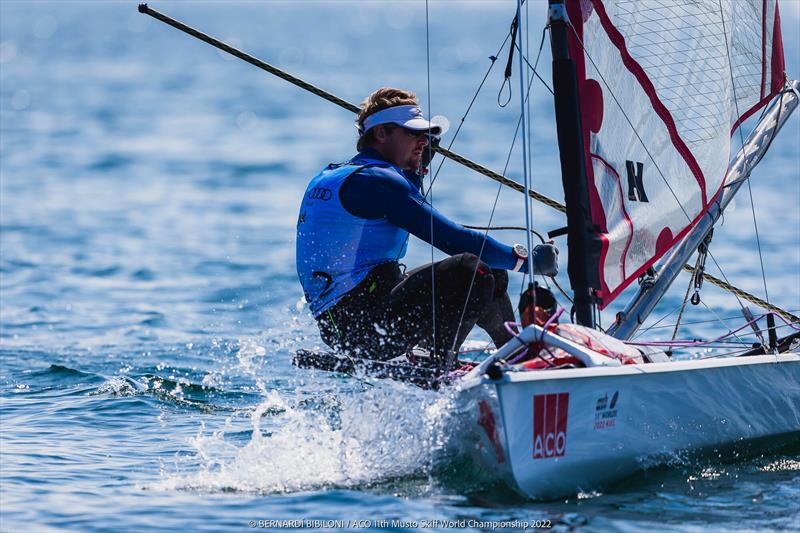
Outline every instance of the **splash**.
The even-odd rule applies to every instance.
[[[109,379],[94,391],[89,394],[92,395],[103,395],[105,394],[120,397],[134,396],[142,392],[142,388],[137,386],[130,380],[124,377],[117,376]]]
[[[252,412],[250,419],[252,435],[243,447],[236,447],[222,430],[207,435],[204,428],[191,440],[198,468],[188,475],[168,474],[156,488],[167,490],[176,489],[270,493],[286,493],[332,486],[347,488],[369,486],[396,479],[429,475],[433,464],[448,445],[446,431],[452,410],[452,398],[443,394],[426,391],[391,382],[373,381],[370,386],[358,392],[334,391],[321,396],[306,389],[290,393],[271,390]]]

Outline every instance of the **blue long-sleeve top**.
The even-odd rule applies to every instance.
[[[508,270],[513,269],[517,261],[512,248],[481,232],[465,228],[449,219],[433,207],[422,195],[420,176],[410,171],[399,171],[394,167],[369,166],[349,176],[341,187],[339,193],[340,201],[347,211],[360,218],[373,219],[383,218],[450,255],[468,252],[478,256],[491,267]],[[379,152],[367,147],[351,160],[356,163],[365,158],[385,160]],[[522,273],[527,271],[527,261],[521,268]]]

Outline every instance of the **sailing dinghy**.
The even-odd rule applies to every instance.
[[[553,59],[553,87],[565,206],[530,189],[525,142],[527,119],[524,81],[532,65],[518,44],[524,184],[513,181],[443,147],[436,152],[525,194],[526,235],[531,235],[530,198],[566,213],[568,226],[552,234],[566,234],[574,324],[529,324],[504,346],[474,365],[457,370],[410,363],[402,357],[388,362],[355,361],[346,356],[300,350],[294,364],[346,373],[367,373],[431,388],[448,383],[461,409],[468,452],[489,471],[528,498],[553,498],[602,488],[639,469],[686,451],[722,450],[755,441],[800,441],[800,318],[703,271],[714,226],[800,102],[800,83],[785,76],[778,4],[776,0],[549,0],[548,23]],[[696,341],[639,342],[631,339],[682,270],[690,270],[696,298],[704,280],[735,293],[746,323],[760,339],[756,346],[708,357],[672,358],[672,350],[699,351],[706,344]],[[143,5],[138,10],[355,113],[359,107]],[[632,283],[639,282],[636,294],[605,332],[594,319]],[[518,0],[510,41],[523,34],[522,0]],[[746,139],[739,128],[746,119],[758,116],[756,125]],[[743,300],[768,310],[755,318]],[[732,136],[739,130],[739,150],[732,156]],[[686,262],[697,253],[695,268]],[[716,341],[738,332],[727,330]],[[778,338],[777,329],[793,334]]]
[[[712,228],[798,104],[800,83],[785,81],[778,5],[772,1],[683,1],[665,2],[610,0],[551,2],[549,7],[556,112],[569,227],[569,273],[580,323],[593,329],[593,306],[604,308],[629,284],[639,279],[639,291],[607,332],[622,342],[630,339],[694,252],[704,253]],[[598,336],[563,336],[533,324],[459,381],[459,403],[469,406],[468,423],[478,443],[471,448],[478,461],[524,495],[533,498],[553,498],[604,487],[642,467],[686,451],[724,450],[726,446],[766,438],[773,442],[800,441],[800,342],[797,316],[775,313],[795,333],[778,342],[774,333],[762,347],[732,356],[624,364],[620,353]],[[526,368],[526,364],[508,364],[535,341],[581,360],[580,368]],[[734,157],[730,159],[732,134],[745,119],[763,109],[762,117]],[[665,347],[701,350],[701,343],[663,343]]]

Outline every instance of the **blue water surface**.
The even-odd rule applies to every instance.
[[[249,529],[251,520],[294,519],[404,520],[551,520],[557,530],[791,530],[800,525],[800,447],[797,443],[733,460],[672,458],[602,492],[580,493],[556,502],[527,502],[487,477],[447,446],[460,429],[451,423],[449,396],[389,382],[367,381],[294,368],[289,361],[295,349],[323,347],[303,300],[294,267],[294,229],[299,201],[308,179],[323,165],[354,154],[354,115],[137,12],[135,2],[0,2],[0,493],[0,531],[166,531],[181,527],[204,532]],[[430,47],[426,47],[425,2],[155,2],[150,5],[352,102],[383,85],[414,88],[426,108],[450,118],[453,134],[509,28],[516,2],[439,1],[428,4]],[[800,119],[792,117],[751,180],[769,299],[785,309],[800,310]],[[506,54],[502,54],[470,112],[453,148],[492,169],[504,168],[519,111],[516,77],[509,107],[497,106]],[[732,284],[765,296],[749,197],[742,194],[716,234],[712,250]],[[487,224],[498,185],[448,161],[434,188],[434,205],[463,224]],[[536,84],[531,101],[534,188],[562,199],[550,93]],[[686,311],[681,337],[716,337],[741,318],[737,301],[717,288],[705,286],[702,305]],[[800,77],[800,3],[790,0],[782,6],[787,72]],[[649,323],[671,314],[647,335],[668,337],[689,278],[681,278]],[[521,196],[503,189],[492,223],[519,225],[523,218]],[[545,19],[546,3],[530,2],[530,56],[535,57]],[[558,212],[534,205],[534,225],[545,232],[565,224]],[[430,247],[413,241],[407,259],[409,266],[431,260]],[[520,180],[521,155],[517,144],[507,174]],[[540,61],[543,79],[550,80],[547,45]],[[520,232],[495,233],[508,243],[524,240]],[[606,324],[621,307],[624,296],[603,314]],[[523,280],[513,277],[512,297]]]

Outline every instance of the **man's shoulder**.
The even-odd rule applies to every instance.
[[[390,163],[379,159],[367,157],[363,157],[359,154],[347,162],[346,165],[361,167],[358,172],[362,172],[370,170],[386,171],[389,173],[394,173],[399,174],[400,170]]]
[[[353,173],[351,176],[357,180],[360,178],[366,180],[370,180],[376,184],[382,183],[398,185],[405,185],[407,180],[403,172],[392,165],[388,163],[379,162],[375,164],[364,164],[364,166]]]

